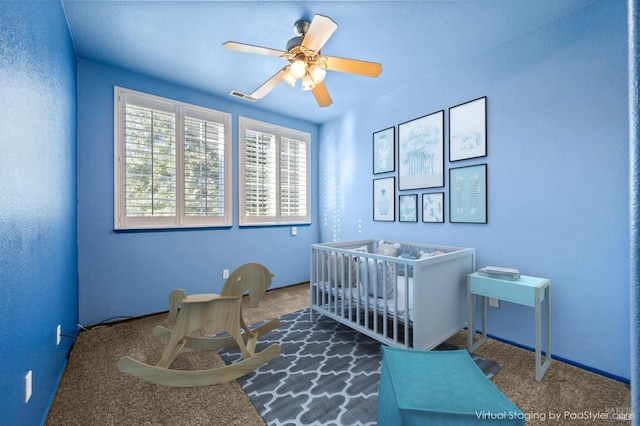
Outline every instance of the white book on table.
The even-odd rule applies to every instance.
[[[485,276],[493,278],[504,279],[513,281],[519,279],[520,275],[519,270],[514,268],[497,267],[493,266],[488,266],[478,270],[478,274]]]

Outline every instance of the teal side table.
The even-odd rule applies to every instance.
[[[488,277],[475,272],[467,275],[468,323],[468,337],[467,348],[470,354],[487,341],[486,298],[488,297],[532,307],[535,311],[535,376],[537,381],[541,380],[551,364],[550,317],[550,279],[521,275],[519,279],[512,281]],[[476,332],[474,326],[474,315],[473,308],[474,296],[480,296],[482,305],[482,330],[480,338],[476,340]],[[542,363],[541,335],[542,307],[543,301],[545,306],[544,312],[545,318],[545,359]]]

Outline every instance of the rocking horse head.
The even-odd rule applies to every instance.
[[[256,307],[271,284],[273,275],[265,266],[257,263],[247,263],[237,268],[230,276],[225,283],[221,292],[221,296],[240,296],[248,292],[251,307]]]
[[[256,307],[271,284],[273,275],[265,266],[257,263],[247,263],[239,267],[229,276],[222,289],[220,296],[241,296],[248,292],[249,296],[249,304],[252,308]],[[169,324],[175,324],[177,317],[179,308],[187,294],[181,289],[176,289],[169,294],[169,315],[166,321]]]

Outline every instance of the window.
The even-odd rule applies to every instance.
[[[133,229],[214,226],[231,226],[231,220],[230,115],[116,87],[115,96],[114,200],[115,204],[114,220],[116,229]]]
[[[240,225],[299,224],[310,223],[310,134],[239,117],[239,163]]]

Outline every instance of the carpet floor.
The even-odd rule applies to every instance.
[[[69,356],[68,362],[55,394],[45,422],[45,426],[106,425],[225,425],[260,426],[266,423],[236,380],[227,384],[196,388],[175,388],[152,384],[120,372],[117,367],[118,358],[127,355],[155,365],[165,347],[151,335],[155,326],[164,324],[166,312],[80,332]],[[571,426],[604,425],[629,425],[630,421],[616,420],[630,410],[631,393],[628,385],[554,360],[543,380],[537,383],[534,372],[534,356],[532,352],[491,339],[477,350],[477,354],[500,364],[502,368],[491,381],[528,416],[527,425],[546,425],[552,423]],[[309,287],[307,283],[267,292],[257,309],[243,308],[246,322],[250,324],[309,308]],[[173,368],[196,369],[225,364],[217,353],[184,351],[178,357]],[[462,331],[446,342],[462,349],[466,344],[466,332]],[[604,417],[595,421],[587,416],[602,413]],[[205,335],[217,334],[221,330],[204,330]]]

